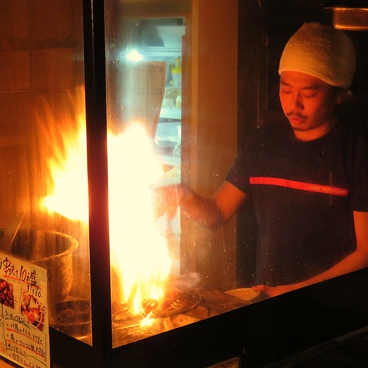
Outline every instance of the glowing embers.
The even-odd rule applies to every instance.
[[[113,341],[115,346],[117,346],[125,344],[179,327],[185,324],[181,322],[181,318],[185,318],[183,314],[199,306],[201,299],[200,294],[196,291],[192,289],[179,289],[173,286],[168,288],[164,300],[160,305],[155,299],[147,299],[142,302],[143,310],[139,315],[132,313],[128,305],[122,304],[113,306]],[[189,323],[193,322],[198,319],[192,318]]]

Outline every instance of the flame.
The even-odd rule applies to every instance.
[[[75,93],[69,92],[65,98],[65,106],[68,106],[64,114],[56,113],[60,109],[54,109],[45,98],[41,100],[43,108],[40,112],[44,111],[44,115],[37,116],[38,126],[40,130],[40,140],[39,147],[41,151],[41,155],[46,158],[49,173],[45,175],[47,192],[45,197],[42,201],[42,206],[48,209],[49,211],[58,213],[74,221],[80,221],[84,224],[88,224],[88,190],[87,167],[87,153],[86,134],[85,113],[83,108],[85,104],[83,88],[78,88]]]
[[[109,135],[108,140],[109,190],[109,215],[111,260],[119,271],[123,284],[123,298],[122,302],[126,302],[133,307],[135,313],[141,312],[143,301],[148,298],[158,300],[164,296],[165,284],[171,268],[171,261],[168,254],[167,245],[164,239],[160,234],[154,224],[154,218],[151,203],[151,195],[152,187],[163,174],[162,168],[153,154],[152,148],[143,125],[134,122],[126,129],[124,133],[117,136]]]
[[[54,185],[51,193],[44,198],[43,205],[50,211],[59,213],[72,220],[77,220],[88,223],[88,192],[86,143],[86,138],[85,131],[82,120],[79,119],[79,128],[75,137],[73,134],[63,137],[64,146],[68,148],[63,160],[60,154],[49,158],[48,163],[51,172]]]
[[[120,303],[126,303],[137,314],[142,312],[142,302],[146,299],[154,299],[158,302],[164,296],[165,284],[170,272],[171,264],[166,242],[155,226],[151,198],[151,191],[156,182],[163,174],[162,168],[152,152],[152,145],[147,136],[144,126],[139,123],[132,123],[121,134],[108,133],[109,212],[111,265],[118,271],[122,290]],[[79,125],[79,131],[69,136],[62,136],[64,154],[55,153],[53,157],[47,161],[52,175],[53,186],[49,189],[49,193],[44,199],[43,204],[51,211],[57,212],[70,219],[88,223],[88,187],[86,163],[87,161],[85,133],[85,123],[82,118]]]

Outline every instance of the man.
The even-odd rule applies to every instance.
[[[367,145],[361,133],[348,122],[340,121],[335,108],[342,103],[352,82],[355,70],[355,50],[349,38],[343,32],[319,23],[306,23],[294,34],[285,47],[279,65],[280,82],[279,93],[282,109],[289,122],[286,126],[267,125],[257,130],[239,154],[225,181],[213,198],[203,198],[184,185],[175,188],[177,203],[167,203],[171,187],[164,188],[167,207],[180,205],[183,212],[200,225],[215,230],[227,222],[236,212],[242,203],[250,197],[253,201],[258,229],[256,285],[254,289],[272,296],[299,288],[368,266],[368,162]]]

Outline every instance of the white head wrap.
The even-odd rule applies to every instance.
[[[290,39],[285,47],[280,60],[279,69],[279,75],[284,71],[296,71],[311,75],[320,79],[333,86],[344,88],[350,88],[354,76],[356,63],[355,58],[355,49],[350,39],[345,33],[330,26],[319,23],[305,23]]]

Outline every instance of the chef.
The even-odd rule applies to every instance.
[[[184,213],[199,225],[214,230],[224,225],[237,211],[243,202],[251,199],[254,206],[257,224],[257,263],[253,289],[273,296],[363,268],[368,266],[368,145],[361,130],[351,121],[338,116],[337,107],[344,102],[352,82],[355,71],[355,52],[353,44],[346,34],[330,26],[319,23],[305,23],[287,42],[279,62],[279,99],[288,124],[266,124],[257,130],[242,149],[220,188],[212,198],[201,197],[185,184],[160,188],[155,193],[158,216],[165,211],[173,213],[179,204]]]

